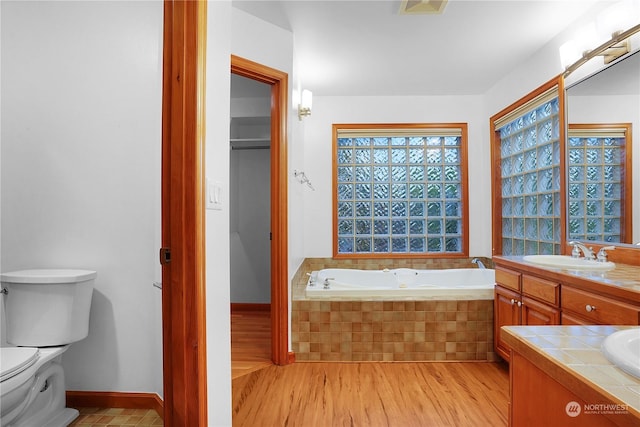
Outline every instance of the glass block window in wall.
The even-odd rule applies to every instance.
[[[560,195],[560,136],[559,103],[556,88],[540,98],[529,108],[520,110],[517,115],[509,117],[509,121],[496,128],[499,135],[502,226],[502,255],[553,254],[560,253],[561,212]]]
[[[466,255],[468,251],[466,124],[350,125],[334,125],[334,256],[357,257],[412,257],[422,257],[457,254]]]
[[[631,203],[624,203],[631,194],[625,195],[625,177],[629,176],[631,164],[626,167],[627,159],[626,153],[627,133],[630,137],[630,125],[588,125],[570,124],[568,134],[568,236],[570,240],[596,241],[617,243],[625,241],[625,215],[629,215]]]

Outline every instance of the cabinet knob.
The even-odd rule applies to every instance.
[[[522,305],[522,302],[521,301],[517,301],[518,308],[519,307],[523,306]]]
[[[591,312],[596,310],[596,307],[591,305],[587,304],[585,308],[587,312]]]
[[[510,301],[512,305],[515,304],[516,300],[515,299],[511,299]]]

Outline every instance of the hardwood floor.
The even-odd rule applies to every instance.
[[[236,378],[262,368],[272,365],[271,356],[271,345],[270,312],[258,310],[232,310],[231,319],[231,349],[232,379]]]
[[[457,426],[507,426],[509,380],[507,366],[501,363],[481,362],[390,362],[341,363],[337,362],[299,362],[288,366],[271,366],[234,379],[232,385],[233,426],[311,426],[315,427],[354,426]]]
[[[340,426],[459,427],[465,426],[494,427],[507,426],[509,380],[508,365],[503,363],[481,362],[368,362],[361,363],[319,362],[299,362],[285,366],[274,366],[270,359],[270,324],[268,312],[252,311],[233,311],[232,316],[232,393],[233,427],[275,426],[328,427]]]

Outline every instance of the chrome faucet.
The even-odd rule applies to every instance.
[[[325,278],[324,283],[323,289],[330,289],[330,281],[332,280],[336,280],[333,278]]]
[[[607,262],[608,260],[607,255],[607,251],[610,250],[615,250],[614,246],[601,247],[597,254],[596,260],[599,262]]]
[[[475,264],[477,264],[478,268],[482,269],[486,269],[486,268],[482,261],[478,258],[473,258],[471,262]]]
[[[311,273],[306,273],[307,276],[309,276],[308,285],[311,287],[315,286],[315,281],[317,278],[317,273],[313,272]]]
[[[584,256],[584,259],[589,260],[594,260],[595,258],[592,248],[588,248],[583,244],[577,241],[570,241],[569,244],[574,246],[571,254],[573,258],[580,258],[580,252],[581,250]]]

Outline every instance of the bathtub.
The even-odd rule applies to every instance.
[[[305,291],[307,298],[327,298],[384,299],[388,297],[407,299],[452,300],[492,300],[494,295],[495,273],[494,269],[464,269],[420,270],[403,268],[378,270],[365,270],[332,268],[311,272]]]

